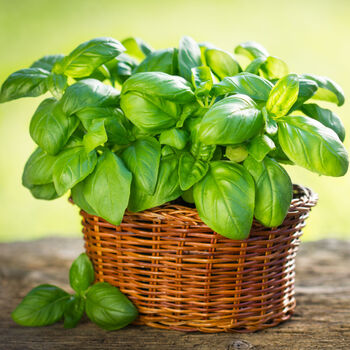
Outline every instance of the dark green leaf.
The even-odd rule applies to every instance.
[[[60,197],[57,193],[54,185],[53,182],[49,183],[40,185],[32,185],[29,189],[34,198],[39,199],[48,200],[52,200],[57,198]]]
[[[119,99],[119,92],[111,86],[104,84],[97,80],[93,79],[84,79],[68,87],[65,92],[60,102],[63,110],[66,115],[71,115],[78,112],[87,107],[115,107]]]
[[[92,263],[86,253],[81,253],[79,257],[74,260],[70,268],[69,275],[70,284],[73,289],[77,292],[83,292],[87,290],[94,281],[95,277]]]
[[[106,149],[103,154],[99,157],[98,162],[94,171],[86,180],[84,186],[84,196],[89,204],[98,215],[114,225],[119,225],[121,222],[129,200],[130,191],[130,187],[132,176],[130,172],[125,166],[120,158],[110,151]]]
[[[49,98],[44,100],[39,106],[33,116],[30,123],[30,134],[33,140],[46,152],[51,155],[55,155],[61,150],[77,127],[79,122],[77,118],[73,116],[68,118],[63,112],[57,100],[53,98]]]
[[[260,69],[262,65],[263,64],[265,63],[267,58],[264,55],[263,57],[259,57],[255,59],[246,67],[245,72],[251,73],[257,75],[258,75]]]
[[[53,67],[56,62],[61,61],[64,57],[64,55],[62,54],[58,54],[54,55],[48,55],[44,56],[38,60],[37,60],[32,64],[30,68],[41,68],[47,71],[51,72]]]
[[[146,192],[150,194],[154,193],[157,180],[160,160],[161,150],[159,142],[154,137],[147,137],[136,141],[126,148],[123,152],[121,157],[127,167],[133,175],[133,184],[138,188],[142,188]]]
[[[334,113],[328,109],[322,108],[316,104],[311,103],[305,104],[300,107],[300,110],[306,115],[320,122],[320,123],[336,132],[341,141],[343,142],[345,138],[345,129],[343,124],[340,118]]]
[[[256,42],[250,41],[242,43],[235,48],[235,53],[238,54],[243,55],[252,60],[253,60],[260,57],[267,58],[269,55],[267,51],[263,46]]]
[[[64,314],[64,328],[73,328],[77,326],[77,325],[80,321],[84,313],[85,307],[85,300],[82,296],[75,295],[70,297],[70,298],[66,303]]]
[[[263,101],[267,101],[271,90],[273,86],[269,81],[263,78],[253,74],[244,72],[231,77],[226,77],[220,82],[214,85],[213,90],[216,96],[228,94],[243,94],[248,96],[256,100]]]
[[[248,237],[251,227],[253,218],[255,189],[254,188],[254,182],[248,171],[238,164],[224,161],[216,161],[211,163],[209,171],[201,181],[194,186],[194,196],[196,207],[201,218],[209,227],[218,233],[232,239],[244,239]]]
[[[111,79],[113,86],[116,80],[119,84],[123,84],[125,80],[126,80],[131,76],[133,71],[137,66],[137,61],[133,59],[133,58],[126,54],[121,54],[116,58],[110,61],[105,64],[110,74],[110,81]]]
[[[55,286],[47,284],[43,284],[33,289],[26,295],[22,301],[16,308],[11,315],[14,321],[20,325],[33,327],[49,325],[55,323],[61,319],[63,315],[66,301],[70,296],[65,291]]]
[[[90,320],[102,328],[108,330],[116,330],[126,326],[137,318],[138,312],[136,308],[133,304],[124,294],[120,292],[118,288],[112,286],[107,283],[100,282],[91,287],[86,295],[86,313]]]
[[[328,101],[335,103],[339,106],[343,105],[345,101],[344,93],[341,87],[337,83],[330,79],[326,77],[319,76],[308,74],[302,74],[301,77],[315,82],[318,86],[318,89],[312,98],[318,100]]]
[[[56,190],[59,195],[63,194],[73,187],[78,183],[87,177],[94,169],[96,165],[97,160],[97,156],[95,151],[87,153],[84,146],[78,146],[65,149],[59,154],[53,168],[53,181],[55,185]]]
[[[178,58],[178,62],[180,75],[186,79],[186,80],[191,81],[191,72],[192,68],[198,67],[202,65],[201,56],[201,51],[198,44],[191,38],[185,35],[180,41],[179,47]]]
[[[286,171],[274,160],[267,157],[261,162],[256,161],[252,157],[248,157],[244,163],[245,168],[249,171],[255,181],[256,188],[255,197],[255,207],[254,212],[255,218],[265,226],[270,227],[275,227],[281,225],[285,218],[291,203],[292,197],[292,182]]]
[[[63,95],[65,90],[68,86],[67,77],[64,75],[60,75],[52,73],[48,76],[47,81],[47,83],[48,89],[55,98],[60,99]]]
[[[337,135],[334,131],[326,127],[319,122],[308,117],[300,116],[288,116],[283,118],[279,123],[278,139],[283,150],[286,154],[294,163],[314,172],[325,175],[332,176],[342,176],[347,172],[349,160],[347,152]]]
[[[71,190],[71,194],[74,204],[75,204],[89,214],[92,215],[98,216],[97,214],[87,201],[84,195],[84,188],[85,180],[84,180],[75,185]]]
[[[234,58],[232,54],[226,51],[219,49],[208,49],[205,51],[206,63],[214,73],[220,80],[228,76],[233,76],[242,71],[238,63]]]
[[[287,114],[290,109],[296,101],[298,96],[299,88],[299,77],[295,74],[289,74],[283,78],[278,81],[271,91],[268,99],[266,104],[266,108],[269,114],[274,118],[279,118]]]
[[[105,128],[105,120],[103,119],[97,119],[93,120],[89,128],[87,133],[84,136],[83,140],[83,144],[88,154],[90,152],[99,146],[104,144],[107,140],[107,134]]]
[[[93,73],[96,68],[118,56],[120,54],[125,50],[124,46],[118,41],[112,38],[104,37],[96,38],[81,44],[62,60],[58,62],[54,65],[53,72],[57,74],[64,74],[74,78],[87,77]]]
[[[173,129],[166,130],[161,133],[159,139],[160,144],[166,144],[171,146],[179,150],[182,150],[186,145],[189,139],[189,135],[187,131],[182,129],[173,128]]]
[[[303,79],[299,77],[299,89],[298,96],[296,101],[289,112],[289,113],[296,109],[298,109],[303,103],[309,99],[314,95],[318,88],[318,86],[314,81],[306,79]]]
[[[254,101],[247,96],[243,95],[236,95],[225,98],[213,105],[204,116],[200,124],[199,133],[199,137],[200,141],[206,144],[219,144],[224,145],[241,143],[252,137],[260,131],[263,125],[263,120],[261,112],[258,108]]]
[[[0,103],[5,102],[24,97],[36,97],[46,93],[47,89],[47,85],[46,81],[50,73],[47,71],[40,68],[28,68],[26,69],[22,69],[12,74],[6,79],[1,88],[0,95]]]

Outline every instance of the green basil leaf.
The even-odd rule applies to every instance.
[[[140,72],[142,73],[137,73],[130,77],[123,85],[122,90],[122,94],[126,94],[128,92],[137,92],[154,97],[163,98],[180,103],[187,103],[194,100],[194,94],[191,88],[191,84],[182,78],[177,76],[173,76],[162,72]]]
[[[55,155],[61,150],[77,127],[79,122],[77,118],[73,116],[72,117],[68,117],[63,113],[57,100],[53,98],[48,98],[41,103],[35,112],[30,123],[30,134],[33,140],[46,152],[51,155]]]
[[[179,185],[178,170],[178,158],[174,153],[165,157],[163,156],[160,161],[158,177],[155,190],[152,195],[148,194],[144,189],[136,185],[138,184],[133,182],[128,209],[134,212],[136,212],[155,207],[175,199],[179,197],[182,193]]]
[[[82,296],[74,295],[70,297],[70,298],[66,303],[66,305],[64,313],[64,328],[73,328],[77,326],[77,325],[80,321],[84,313],[85,307],[85,300]]]
[[[70,268],[69,275],[70,284],[73,289],[77,292],[83,292],[87,290],[94,281],[95,277],[94,271],[92,263],[86,253],[81,253],[79,257],[74,260]]]
[[[8,77],[3,84],[0,91],[0,103],[5,102],[24,97],[36,97],[41,95],[47,92],[48,88],[46,82],[48,77],[50,73],[44,69],[38,68],[27,68],[15,72]]]
[[[318,100],[328,101],[335,103],[339,106],[343,105],[345,101],[344,93],[341,87],[337,83],[330,79],[326,77],[313,75],[309,74],[302,74],[301,77],[315,82],[318,86],[318,89],[312,98]]]
[[[269,80],[280,79],[289,74],[289,69],[286,63],[277,57],[273,56],[269,56],[266,60],[262,65],[262,70],[265,74],[266,76]]]
[[[278,139],[283,150],[286,154],[294,163],[319,174],[331,176],[342,176],[347,172],[349,160],[347,152],[337,135],[334,131],[326,127],[319,122],[308,117],[300,116],[288,116],[283,118],[279,123]]]
[[[59,195],[62,195],[77,184],[79,182],[83,180],[91,173],[92,173],[96,165],[97,160],[97,156],[95,151],[87,153],[83,146],[77,146],[75,147],[67,148],[62,151],[58,156],[53,168],[53,181],[55,185],[56,190]]]
[[[69,297],[69,294],[54,285],[44,284],[33,289],[26,295],[22,301],[11,314],[13,320],[19,325],[32,327],[49,325],[55,323],[61,319],[63,315],[66,301]]]
[[[196,207],[201,218],[209,227],[218,233],[229,238],[236,239],[244,239],[248,237],[251,227],[253,218],[255,189],[253,180],[248,171],[239,164],[223,161],[216,161],[211,163],[209,171],[201,181],[194,185],[194,196]]]
[[[300,78],[300,75],[299,77],[299,89],[298,96],[296,101],[290,110],[289,113],[299,108],[304,102],[308,100],[314,95],[318,88],[318,86],[314,81],[306,79]]]
[[[206,63],[218,78],[221,80],[225,77],[229,76],[233,76],[242,71],[242,70],[238,63],[232,54],[226,51],[219,49],[207,49],[205,52]]]
[[[307,116],[320,122],[320,123],[336,132],[341,141],[343,142],[345,138],[345,129],[343,124],[340,118],[334,113],[330,109],[322,108],[316,104],[310,103],[309,104],[305,104],[300,107],[300,110]]]
[[[264,55],[263,57],[259,57],[255,59],[246,67],[245,72],[251,73],[257,75],[259,74],[259,70],[260,70],[262,65],[266,62],[267,59]]]
[[[245,72],[236,75],[232,77],[228,77],[224,78],[220,83],[214,84],[213,91],[216,96],[228,94],[243,94],[248,96],[253,99],[261,101],[267,101],[271,90],[273,86],[269,81],[263,78],[253,74]]]
[[[275,145],[275,149],[269,152],[269,156],[271,157],[280,163],[291,165],[294,165],[294,162],[289,159],[287,155],[283,151],[278,139],[278,134],[270,135],[270,136]]]
[[[51,156],[38,147],[32,154],[27,161],[25,165],[22,177],[22,183],[26,188],[31,189],[35,185],[42,185],[50,183],[53,181],[52,175],[53,173],[53,167],[56,160],[56,157]]]
[[[250,41],[242,43],[235,48],[235,53],[238,54],[245,56],[249,59],[253,60],[260,57],[267,58],[269,55],[267,51],[263,46],[256,42]]]
[[[226,147],[226,149],[225,156],[230,160],[239,163],[245,160],[248,156],[248,151],[246,146],[242,144],[243,145],[230,145]]]
[[[32,185],[29,189],[34,198],[39,199],[48,200],[52,200],[57,198],[60,197],[57,193],[54,185],[53,182],[49,183],[40,185]]]
[[[278,126],[276,121],[270,117],[266,109],[266,107],[263,107],[262,110],[263,120],[264,118],[265,129],[266,133],[271,136],[276,134],[278,130]]]
[[[179,45],[178,60],[179,69],[180,75],[186,79],[187,81],[191,81],[191,69],[197,67],[202,66],[201,55],[201,51],[197,42],[188,36],[184,36],[180,41]]]
[[[53,72],[57,74],[63,74],[75,78],[86,77],[92,74],[96,68],[111,60],[120,54],[125,50],[124,46],[118,41],[112,38],[104,37],[96,38],[81,44],[62,60],[56,63],[53,68]]]
[[[94,119],[89,128],[87,133],[84,135],[83,140],[83,144],[88,154],[90,152],[99,146],[104,144],[108,139],[105,127],[105,120],[103,119]]]
[[[266,135],[259,135],[255,137],[254,137],[249,144],[248,149],[249,153],[256,161],[260,162],[264,159],[267,154],[276,148],[275,144],[274,144],[273,140]]]
[[[122,54],[110,61],[105,64],[110,74],[110,79],[112,83],[113,86],[116,80],[119,84],[123,84],[125,80],[126,80],[132,75],[133,71],[137,66],[137,61],[133,59],[133,58],[126,54]]]
[[[137,318],[138,312],[136,308],[133,304],[118,288],[114,287],[107,283],[100,282],[92,286],[86,294],[86,313],[90,320],[105,330],[116,330],[126,326]]]
[[[47,81],[47,83],[48,89],[55,98],[59,99],[63,96],[64,92],[68,86],[67,77],[64,75],[59,75],[52,73],[48,76]]]
[[[260,131],[263,125],[263,120],[261,112],[258,108],[254,101],[247,96],[243,95],[235,95],[223,99],[212,106],[204,116],[200,124],[199,133],[199,137],[200,141],[206,144],[219,144],[224,145],[241,143],[252,137]]]
[[[213,76],[209,67],[205,66],[200,66],[202,67],[198,67],[192,68],[192,83],[195,88],[195,95],[199,97],[204,96],[208,96],[210,91],[211,91],[213,84]]]
[[[84,193],[85,179],[74,186],[71,190],[71,194],[74,204],[75,204],[89,214],[92,215],[98,216],[97,214],[91,206],[87,201],[84,195]]]
[[[142,60],[152,52],[153,50],[148,44],[141,39],[139,38],[135,38],[132,37],[125,39],[121,42],[126,49],[126,53],[140,60]]]
[[[119,100],[119,92],[111,86],[104,84],[97,80],[93,79],[84,79],[68,87],[65,92],[60,102],[62,106],[63,112],[68,116],[78,112],[87,107],[106,107],[115,106]]]
[[[194,204],[193,189],[193,188],[192,186],[189,190],[185,191],[182,195],[182,199],[186,202],[192,204]]]
[[[127,167],[133,175],[133,183],[138,187],[144,189],[148,194],[153,194],[156,186],[160,161],[161,149],[159,142],[154,137],[147,137],[136,141],[123,151],[121,157]]]
[[[293,194],[291,180],[287,172],[274,160],[267,157],[261,162],[256,161],[252,157],[248,157],[244,162],[244,166],[250,173],[254,179],[256,187],[255,196],[255,207],[254,212],[255,218],[265,226],[270,227],[276,227],[282,224],[286,216],[290,206]]]
[[[114,225],[119,225],[123,218],[129,199],[132,176],[130,172],[125,166],[122,160],[113,153],[106,149],[103,154],[99,158],[95,170],[86,180],[84,186],[84,195],[87,201],[93,209],[98,215]]]
[[[45,70],[51,72],[56,62],[61,61],[64,57],[64,55],[62,54],[57,54],[55,55],[47,55],[37,60],[32,64],[30,68],[40,68]]]
[[[182,150],[186,145],[189,139],[189,135],[187,131],[186,130],[173,128],[173,129],[166,130],[161,133],[159,139],[160,144],[166,144],[175,148],[179,150]]]
[[[181,108],[177,103],[160,98],[146,95],[136,92],[123,93],[121,99],[121,107],[128,119],[141,130],[150,133],[155,134],[175,126],[181,115]]]
[[[163,72],[168,74],[177,75],[177,53],[176,49],[172,48],[167,48],[169,49],[158,50],[151,52],[135,69],[133,73],[146,72]]]
[[[178,172],[180,186],[181,190],[185,191],[192,187],[192,186],[203,178],[207,172],[209,168],[209,163],[200,159],[196,159],[190,152],[184,152],[181,156],[179,161],[179,165]]]
[[[296,101],[298,96],[299,88],[299,77],[295,74],[289,74],[283,78],[278,81],[271,91],[268,99],[266,104],[266,108],[268,112],[272,117],[277,118],[281,117],[287,114],[290,109]]]

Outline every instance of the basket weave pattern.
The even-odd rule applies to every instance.
[[[295,257],[302,229],[311,208],[317,201],[317,197],[311,190],[298,186],[294,186],[294,197],[288,214],[283,224],[276,228],[266,228],[254,221],[249,239],[237,241],[226,238],[214,232],[202,222],[195,209],[171,203],[137,213],[126,212],[122,224],[115,226],[98,217],[81,211],[86,252],[93,261],[97,281],[105,281],[117,287],[130,298],[137,307],[140,315],[136,323],[160,328],[187,331],[218,332],[228,331],[249,332],[276,325],[290,317],[295,306],[294,289],[294,279]]]

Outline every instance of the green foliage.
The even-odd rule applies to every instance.
[[[23,97],[34,97],[49,92],[54,98],[46,98],[35,112],[30,125],[30,133],[38,147],[28,160],[23,173],[23,185],[29,189],[34,197],[49,200],[59,197],[69,190],[76,204],[90,214],[97,215],[118,226],[126,209],[137,211],[148,209],[182,197],[190,203],[194,202],[203,221],[220,234],[236,239],[247,238],[254,217],[266,226],[277,226],[283,222],[291,201],[291,180],[279,163],[296,164],[319,174],[331,176],[343,176],[348,168],[348,155],[342,143],[345,137],[344,127],[338,116],[330,110],[309,102],[316,99],[341,105],[345,102],[342,89],[331,79],[310,74],[291,74],[286,63],[255,42],[246,42],[237,46],[234,52],[252,61],[243,69],[233,54],[207,43],[199,44],[188,36],[180,40],[179,47],[154,50],[140,38],[129,38],[121,42],[111,38],[97,38],[81,44],[69,54],[44,56],[29,67],[11,74],[1,88],[0,103]],[[78,298],[70,298],[71,308],[81,312],[84,303]],[[105,322],[100,311],[93,312],[89,305],[90,315],[106,328]],[[67,313],[67,327],[74,326],[76,319]],[[110,317],[118,317],[112,307]]]

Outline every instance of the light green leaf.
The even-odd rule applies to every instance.
[[[107,134],[105,128],[105,120],[103,119],[94,119],[89,128],[87,133],[84,135],[83,140],[83,144],[88,154],[90,152],[99,146],[104,144],[107,140]]]
[[[160,135],[159,140],[160,144],[166,144],[175,148],[179,150],[182,150],[186,145],[189,139],[189,135],[187,131],[183,129],[182,129],[172,128],[174,129],[170,129],[163,131]]]
[[[300,78],[300,75],[299,78],[299,89],[298,96],[296,101],[288,113],[290,113],[295,110],[299,108],[304,102],[308,100],[314,95],[318,88],[318,86],[314,81],[306,79]]]
[[[262,66],[262,70],[265,74],[266,76],[269,80],[280,79],[285,76],[289,73],[289,69],[286,63],[277,57],[273,56],[269,56],[263,64]]]
[[[247,147],[243,144],[241,145],[230,145],[226,147],[226,149],[225,156],[230,160],[239,163],[245,160],[248,156],[248,152]]]
[[[211,163],[209,171],[201,181],[194,186],[194,196],[196,207],[201,218],[211,229],[222,235],[232,239],[246,239],[249,235],[253,218],[254,206],[255,188],[254,182],[247,170],[240,165],[235,163],[223,161],[216,161]]]
[[[235,48],[235,53],[238,54],[245,56],[250,59],[253,60],[260,57],[267,58],[269,55],[267,51],[263,46],[256,42],[251,41],[247,41],[247,42],[242,43]]]
[[[202,66],[201,55],[201,51],[197,42],[188,36],[184,36],[180,41],[179,45],[178,60],[179,69],[180,75],[186,79],[187,81],[191,81],[191,69],[197,67]]]
[[[209,67],[205,66],[200,66],[202,67],[198,67],[192,68],[192,83],[195,88],[195,95],[199,97],[204,96],[208,96],[210,91],[211,91],[213,84],[213,76]]]
[[[267,154],[276,148],[274,143],[271,138],[270,138],[266,135],[259,135],[255,137],[254,137],[249,144],[248,149],[249,153],[256,161],[260,162],[264,159]]]
[[[142,60],[152,52],[153,50],[148,44],[141,39],[139,38],[135,38],[132,37],[125,39],[121,42],[126,49],[126,53],[140,60]]]

